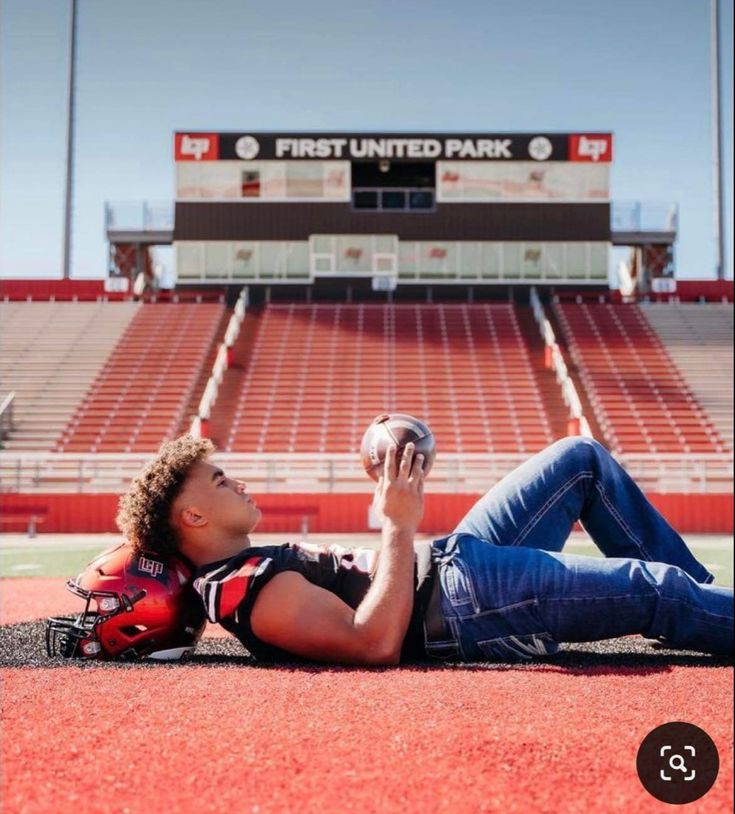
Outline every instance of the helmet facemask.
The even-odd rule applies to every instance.
[[[77,616],[53,617],[48,620],[46,631],[46,642],[47,654],[51,657],[62,656],[66,658],[105,658],[100,640],[100,626],[119,614],[133,612],[135,603],[146,597],[146,590],[139,591],[132,597],[112,591],[85,590],[74,580],[69,580],[66,586],[69,591],[85,600],[85,607]],[[116,656],[122,660],[142,658],[141,654],[132,647]],[[97,605],[97,610],[92,610],[91,606],[94,601]],[[144,628],[136,632],[145,632]]]

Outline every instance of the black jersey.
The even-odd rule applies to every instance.
[[[278,546],[248,547],[232,558],[201,566],[195,574],[194,587],[202,597],[209,620],[218,623],[238,638],[252,656],[259,660],[278,661],[295,661],[298,657],[260,640],[253,633],[250,621],[252,609],[259,593],[272,577],[284,571],[297,571],[310,582],[335,594],[353,609],[358,607],[370,587],[377,562],[377,550],[366,548],[347,548],[336,545],[294,544],[288,543]],[[425,656],[423,618],[430,594],[434,575],[431,559],[431,544],[427,542],[415,543],[415,591],[413,611],[402,648],[401,661],[408,661]]]

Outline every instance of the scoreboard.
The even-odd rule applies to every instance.
[[[473,280],[484,283],[561,281],[600,283],[607,280],[607,255],[610,242],[610,171],[614,141],[611,133],[270,133],[250,132],[175,132],[174,157],[176,164],[176,213],[174,238],[179,282],[304,282],[320,276],[348,277],[390,274],[397,284]]]

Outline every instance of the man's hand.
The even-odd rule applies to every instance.
[[[422,466],[424,456],[420,454],[414,456],[414,443],[408,443],[404,449],[400,464],[396,468],[397,449],[396,445],[390,445],[385,458],[384,471],[380,477],[376,490],[373,503],[384,522],[388,521],[397,528],[410,530],[414,533],[423,517],[424,507],[424,474]]]
[[[265,586],[256,599],[251,616],[252,631],[262,640],[288,651],[315,660],[354,664],[398,665],[414,602],[414,568],[413,535],[423,515],[423,455],[414,455],[414,444],[407,444],[400,465],[396,469],[397,447],[392,445],[387,452],[384,470],[376,490],[374,504],[383,517],[383,545],[371,586],[357,609],[353,609],[332,593],[308,582],[302,575],[292,572],[277,573]]]

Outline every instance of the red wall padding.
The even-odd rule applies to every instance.
[[[675,294],[681,301],[698,301],[700,297],[704,297],[708,301],[719,302],[724,298],[731,302],[733,301],[733,280],[677,280],[677,286]],[[660,298],[667,299],[669,295],[659,295]]]
[[[105,281],[100,279],[87,280],[83,279],[0,279],[0,301],[6,298],[10,301],[50,301],[52,297],[57,301],[96,301],[101,298],[110,301],[120,301],[133,299],[132,294],[121,292],[106,292],[104,287]],[[163,290],[153,293],[146,293],[141,299],[147,302],[180,302],[224,302],[224,288],[210,286],[205,288],[195,288],[187,287],[182,290]]]
[[[317,514],[309,518],[309,530],[313,532],[366,532],[368,507],[372,499],[371,494],[283,495],[253,495],[263,512],[263,519],[257,529],[263,532],[293,532],[301,530],[301,511],[311,509]],[[0,497],[0,515],[3,507],[46,506],[48,510],[44,521],[38,528],[39,532],[76,533],[115,532],[114,518],[117,510],[118,496],[109,494],[5,494]],[[678,531],[692,533],[733,533],[733,494],[648,494],[649,498]],[[451,531],[479,496],[455,494],[439,495],[430,493],[426,497],[425,516],[419,531],[440,536]],[[6,516],[1,527],[3,531],[24,531],[28,521]],[[278,507],[283,507],[288,514],[278,517]]]
[[[122,294],[106,294],[104,287],[104,281],[99,279],[86,280],[82,279],[33,279],[29,280],[15,279],[2,279],[0,283],[0,299],[7,298],[12,301],[23,301],[30,297],[35,301],[48,301],[53,296],[56,300],[65,301],[70,301],[75,298],[81,301],[94,301],[98,298],[106,296],[110,299],[124,299]]]

